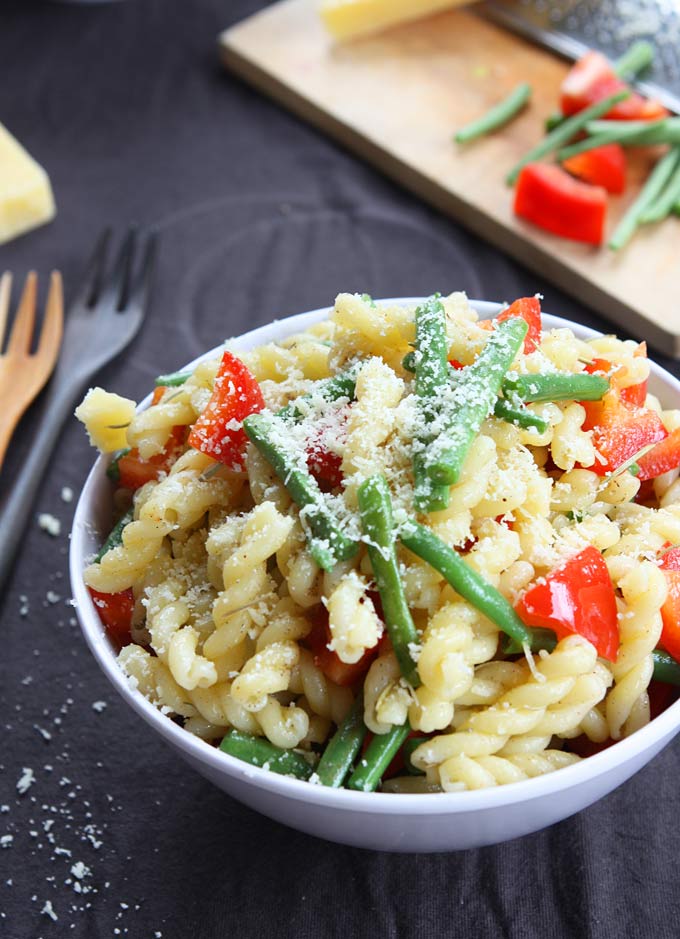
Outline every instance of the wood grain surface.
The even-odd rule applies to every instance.
[[[511,191],[503,181],[507,171],[543,135],[544,120],[558,103],[558,90],[568,66],[550,52],[527,43],[467,10],[453,10],[343,46],[334,45],[319,22],[312,0],[283,0],[220,35],[221,55],[226,66],[300,116],[307,119],[379,169],[485,239],[608,317],[616,328],[629,331],[664,352],[680,359],[680,219],[674,218],[655,226],[647,226],[619,254],[554,237],[514,217]],[[452,142],[452,133],[506,95],[520,81],[530,81],[535,92],[529,109],[502,131],[461,148]],[[629,188],[623,197],[610,197],[608,227],[610,233],[637,192],[659,153],[641,150],[630,153]]]

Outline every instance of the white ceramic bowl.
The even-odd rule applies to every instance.
[[[70,549],[70,572],[77,613],[85,638],[99,664],[120,695],[175,751],[207,779],[236,799],[270,817],[299,830],[340,843],[385,851],[432,852],[456,850],[492,844],[540,830],[585,808],[620,785],[655,756],[680,730],[680,700],[637,733],[604,751],[567,768],[522,782],[474,792],[407,795],[329,789],[255,768],[225,754],[176,725],[129,685],[115,662],[115,655],[82,580],[82,570],[111,526],[111,487],[105,472],[108,460],[100,457],[89,474],[76,509]],[[328,315],[328,308],[284,319],[248,333],[236,340],[235,349],[245,350],[302,330]],[[649,387],[668,407],[680,407],[680,382],[654,363]],[[594,331],[562,319],[544,315],[545,328],[567,326],[584,339],[597,335]],[[473,304],[482,316],[493,316],[500,305],[477,301]],[[395,302],[414,302],[410,298]]]

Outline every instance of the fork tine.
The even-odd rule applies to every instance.
[[[31,271],[27,277],[9,340],[7,350],[8,355],[24,353],[29,352],[34,329],[37,300],[37,275],[35,271]]]
[[[43,358],[50,371],[58,356],[63,330],[63,295],[62,280],[59,271],[53,271],[51,275],[49,292],[47,298],[45,315],[36,355]]]
[[[88,261],[80,288],[74,298],[73,305],[83,305],[87,307],[93,307],[97,301],[101,288],[108,248],[112,233],[112,229],[108,227],[101,234],[97,240],[95,247]]]
[[[133,261],[137,239],[137,226],[130,226],[128,233],[123,242],[116,260],[106,292],[107,296],[113,303],[117,311],[123,310],[127,303],[130,291]]]
[[[0,279],[0,355],[2,350],[11,294],[12,276],[10,272],[5,272]]]
[[[144,251],[139,276],[136,283],[129,296],[129,305],[135,305],[145,310],[152,285],[158,249],[159,236],[156,231],[151,231],[148,237]]]

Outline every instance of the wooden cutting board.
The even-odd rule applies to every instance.
[[[618,254],[553,237],[513,217],[512,192],[503,182],[507,171],[543,134],[544,119],[555,109],[567,64],[550,53],[524,41],[466,10],[453,10],[343,46],[334,46],[317,17],[313,0],[282,0],[220,35],[221,54],[226,67],[326,132],[391,177],[484,238],[610,319],[617,328],[627,330],[669,355],[680,358],[680,218],[645,228]],[[535,89],[531,107],[501,132],[461,148],[452,142],[452,131],[484,112],[524,79]],[[611,232],[649,172],[657,154],[640,151],[631,154],[629,191],[622,197],[610,197],[608,228]]]

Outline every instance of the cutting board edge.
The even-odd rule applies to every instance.
[[[387,176],[395,183],[422,198],[432,207],[461,224],[473,233],[533,271],[551,280],[566,293],[582,301],[626,331],[645,340],[653,347],[675,359],[680,359],[680,324],[677,332],[667,330],[645,318],[643,314],[593,283],[583,280],[576,287],[570,282],[575,275],[556,258],[529,239],[509,230],[475,206],[469,204],[427,177],[336,116],[327,112],[242,53],[232,41],[232,35],[242,23],[221,32],[218,39],[222,63],[232,72],[313,126],[321,130],[347,150],[358,155]]]

